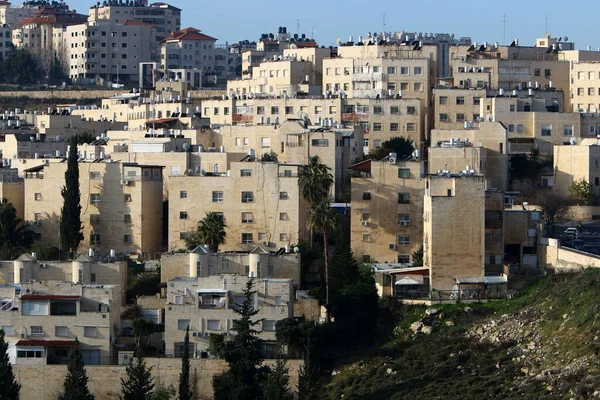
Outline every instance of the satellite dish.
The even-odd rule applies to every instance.
[[[570,39],[566,36],[564,37],[563,38],[565,42],[569,40]]]
[[[577,143],[577,139],[575,137],[571,137],[570,142],[571,145],[576,145]]]
[[[336,42],[338,45],[338,46],[342,44],[343,42],[343,41],[339,36],[336,40]]]
[[[492,122],[493,122],[494,119],[492,114],[487,114],[485,118],[487,120],[485,121]]]
[[[191,145],[187,142],[185,142],[182,146],[184,151],[187,152],[189,150],[190,146]]]
[[[309,115],[305,112],[303,111],[299,111],[297,114],[298,118],[304,121],[308,120]]]

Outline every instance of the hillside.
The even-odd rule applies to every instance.
[[[430,307],[414,306],[402,306],[396,313],[399,322],[394,330],[394,335],[382,345],[373,348],[358,350],[361,354],[350,355],[333,371],[331,380],[326,386],[327,397],[333,399],[446,399],[450,398],[509,399],[581,399],[600,398],[600,269],[590,269],[578,274],[546,277],[517,299],[484,304],[452,305]]]

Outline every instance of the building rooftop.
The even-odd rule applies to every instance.
[[[217,39],[204,34],[200,33],[201,31],[197,29],[189,27],[176,32],[173,32],[167,37],[160,42],[174,41],[183,40],[203,40],[216,41]]]

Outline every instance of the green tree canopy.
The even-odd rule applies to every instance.
[[[60,239],[63,251],[67,251],[70,253],[76,252],[83,237],[82,231],[83,227],[81,220],[81,212],[79,178],[78,154],[77,147],[77,135],[70,142],[67,169],[65,172],[65,185],[61,190],[61,194],[63,198],[63,206],[61,210],[60,233]]]
[[[121,378],[122,390],[121,400],[151,400],[153,393],[154,385],[151,373],[152,368],[147,366],[145,361],[141,356],[136,356],[126,368],[127,380]]]
[[[5,334],[4,330],[0,329],[0,399],[7,400],[19,400],[20,385],[16,381],[9,358],[8,351],[8,344],[5,340]]]
[[[17,212],[14,206],[5,197],[0,202],[0,258],[4,260],[12,260],[24,252],[24,250],[32,245],[33,239],[33,233],[27,229],[22,220],[17,217]]]
[[[333,176],[330,171],[329,167],[321,162],[319,156],[314,156],[309,159],[308,165],[301,169],[299,176],[299,184],[301,188],[301,195],[311,204],[316,204],[324,202],[330,198],[330,191],[333,184]]]
[[[573,199],[582,201],[587,202],[593,199],[594,195],[593,188],[591,184],[584,179],[580,179],[582,180],[577,180],[573,182],[569,188],[570,197]]]
[[[93,400],[96,398],[90,392],[88,388],[88,379],[81,352],[78,341],[76,341],[76,346],[71,352],[69,359],[67,370],[67,374],[64,383],[64,388],[58,399],[59,400]]]
[[[402,137],[394,137],[384,142],[380,146],[376,148],[370,153],[369,152],[368,158],[380,160],[387,156],[391,153],[396,153],[398,158],[401,160],[409,156],[411,156],[414,150],[413,144],[414,144],[412,140]]]
[[[190,353],[189,330],[189,325],[186,330],[186,333],[184,341],[184,348],[182,358],[182,368],[179,377],[179,388],[178,392],[179,396],[179,400],[192,400],[192,386],[190,382]]]
[[[199,245],[202,244],[208,245],[211,252],[218,252],[218,249],[221,244],[225,243],[226,234],[225,229],[227,226],[224,221],[223,217],[219,214],[212,212],[207,212],[205,217],[198,224],[196,232],[192,232],[186,239],[186,246],[188,250],[192,250]]]
[[[0,62],[0,82],[2,83],[22,85],[32,84],[37,82],[43,78],[44,73],[37,58],[34,57],[31,53],[24,49],[13,49],[8,54],[5,59]]]

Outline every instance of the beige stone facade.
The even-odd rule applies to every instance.
[[[79,167],[80,175],[81,211],[84,239],[80,245],[80,249],[93,248],[99,255],[106,256],[112,249],[119,253],[135,253],[151,255],[162,250],[162,200],[163,186],[162,167],[141,165],[132,163],[80,162]],[[64,176],[68,163],[51,163],[25,171],[25,219],[33,224],[37,240],[55,246],[59,244],[58,232],[62,203],[61,189],[64,185]]]
[[[227,226],[225,243],[219,247],[222,251],[239,250],[253,250],[258,244],[270,249],[281,248],[307,238],[306,218],[307,214],[307,205],[300,195],[298,181],[300,165],[262,162],[239,162],[231,164],[229,172],[225,175],[209,176],[193,176],[171,177],[168,184],[169,198],[169,249],[185,248],[184,238],[187,233],[196,229],[198,222],[209,212],[222,213]]]
[[[424,168],[422,163],[413,161],[392,163],[385,159],[381,161],[367,161],[363,163],[364,169],[358,170],[358,165],[352,168],[357,170],[351,181],[351,246],[355,255],[368,262],[409,264],[413,262],[412,254],[423,245],[423,194],[425,189]]]
[[[180,356],[187,327],[190,331],[190,344],[194,355],[208,350],[210,334],[222,334],[226,337],[236,333],[231,331],[233,321],[239,317],[233,310],[244,301],[243,292],[249,277],[241,275],[223,275],[219,276],[192,278],[175,278],[168,281],[167,294],[167,306],[165,312],[165,353]],[[253,306],[259,311],[255,318],[262,319],[261,324],[254,328],[259,331],[259,337],[266,341],[275,342],[275,323],[280,320],[293,317],[294,294],[291,279],[255,279],[255,293]]]
[[[0,199],[7,199],[15,208],[17,213],[17,217],[23,220],[24,216],[24,180],[18,176],[16,169],[6,168],[0,168]]]
[[[596,145],[564,145],[554,146],[554,190],[562,195],[569,196],[569,189],[573,182],[583,180],[591,184],[593,191],[597,197],[600,193],[600,146]]]

